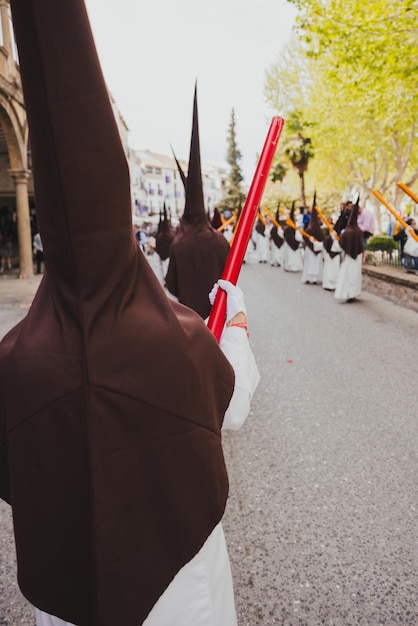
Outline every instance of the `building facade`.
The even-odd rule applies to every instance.
[[[166,208],[170,210],[173,217],[181,218],[185,203],[185,190],[175,159],[169,156],[156,153],[146,150],[138,150],[130,154],[130,164],[134,219],[149,215],[159,214],[165,204]],[[216,165],[202,164],[202,177],[205,207],[211,216],[214,208],[226,193],[228,178],[225,168]],[[187,177],[188,164],[184,160],[178,159],[182,169]]]

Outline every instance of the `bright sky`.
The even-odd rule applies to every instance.
[[[237,145],[243,157],[240,163],[247,185],[251,182],[255,169],[257,156],[261,151],[273,112],[267,106],[263,93],[265,72],[278,57],[283,44],[290,38],[296,11],[284,0],[158,0],[86,0],[96,44],[106,81],[129,128],[132,147],[170,155],[170,143],[179,158],[188,159],[191,128],[194,85],[197,79],[201,155],[203,161],[225,164],[228,131],[232,107],[235,111]]]

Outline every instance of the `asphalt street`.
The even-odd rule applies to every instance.
[[[281,268],[258,264],[251,256],[241,271],[240,282],[247,304],[250,339],[262,377],[253,399],[252,411],[241,431],[224,435],[224,446],[230,480],[230,496],[224,521],[234,577],[239,626],[265,625],[306,626],[418,625],[418,534],[416,529],[418,456],[417,405],[418,364],[417,351],[418,314],[365,292],[356,303],[340,303],[319,285],[302,285],[300,274],[285,273]],[[12,529],[9,509],[0,504],[0,626],[34,626],[32,611],[17,589]],[[25,314],[39,278],[30,279],[34,284],[0,278],[0,336]]]

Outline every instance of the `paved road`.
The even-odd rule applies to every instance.
[[[248,421],[239,433],[225,433],[224,444],[232,489],[224,522],[234,574],[239,626],[282,624],[286,626],[418,625],[418,535],[416,531],[418,447],[416,395],[418,378],[417,347],[418,315],[365,292],[360,301],[351,304],[340,303],[319,286],[301,285],[300,274],[290,274],[250,259],[241,272],[240,283],[246,295],[252,344],[262,377]],[[30,610],[15,587],[12,540],[7,509],[0,506],[0,626],[33,625]],[[5,329],[0,310],[0,332]]]

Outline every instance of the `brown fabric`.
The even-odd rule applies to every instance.
[[[255,227],[255,229],[257,233],[263,236],[265,236],[265,225],[260,218],[258,218]]]
[[[230,248],[226,239],[221,233],[216,231],[207,223],[199,226],[183,226],[180,236],[173,241],[170,251],[170,260],[166,278],[166,285],[169,291],[178,298],[180,302],[193,309],[204,319],[210,314],[211,307],[208,295],[216,281],[221,277]]]
[[[287,224],[283,230],[284,232],[284,239],[291,249],[295,251],[299,248],[300,242],[296,240],[295,233],[295,229]],[[294,222],[295,220],[294,214],[295,208],[295,204],[293,201],[289,216],[289,218]]]
[[[160,217],[156,237],[156,244],[155,249],[157,253],[164,262],[169,256],[171,245],[174,238],[174,230],[171,224],[171,220],[168,218],[165,204],[164,203],[163,211]]]
[[[0,343],[0,496],[12,504],[17,552],[19,585],[27,599],[41,609],[79,626],[139,626],[180,568],[195,555],[223,514],[227,493],[227,478],[221,444],[220,427],[233,390],[233,371],[203,321],[190,309],[169,301],[132,235],[128,169],[89,28],[83,0],[11,0],[31,137],[38,218],[48,268],[27,316]]]
[[[209,300],[209,294],[215,282],[221,277],[230,248],[226,239],[222,233],[216,231],[208,221],[204,206],[203,190],[201,170],[200,147],[197,102],[197,91],[195,87],[193,109],[193,115],[188,172],[186,184],[186,198],[184,212],[170,250],[170,260],[166,278],[166,287],[182,303],[193,309],[204,319],[210,314],[211,306]]]
[[[358,210],[358,200],[352,208],[348,220],[347,225],[340,238],[340,245],[344,252],[354,259],[356,259],[359,254],[363,253],[364,246],[363,239],[363,232],[357,224]]]
[[[295,251],[299,248],[300,243],[296,240],[295,235],[295,229],[290,226],[286,226],[284,229],[284,239],[291,249]]]
[[[270,232],[270,236],[276,247],[280,249],[284,243],[284,239],[280,236],[278,232],[278,228],[273,224],[273,225]],[[276,221],[278,221],[277,219],[276,217]]]
[[[316,210],[316,194],[315,192],[312,205],[309,222],[305,230],[306,233],[313,237],[320,242],[324,240],[324,234],[322,230],[321,225],[318,214]],[[314,245],[309,239],[305,238],[305,245],[311,249],[316,255],[322,252],[314,250]]]
[[[332,259],[339,255],[341,253],[339,252],[335,252],[331,250],[334,241],[333,237],[329,234],[324,238],[323,242],[323,246],[325,250]]]
[[[187,178],[182,168],[180,163],[175,154],[173,148],[172,149],[173,157],[174,157],[180,176],[181,179],[184,187],[184,190],[186,190],[187,184]]]
[[[191,137],[188,170],[186,182],[186,193],[185,206],[181,222],[198,226],[201,222],[207,222],[207,217],[204,206],[204,199],[201,169],[200,143],[199,130],[197,100],[197,86],[195,86],[193,106],[192,131]]]
[[[335,232],[339,235],[341,234],[341,233],[345,228],[347,224],[348,220],[351,210],[345,206],[341,211],[339,216],[334,227]]]
[[[221,217],[219,210],[215,207],[214,209],[214,213],[211,222],[212,227],[216,230],[222,226],[222,222]]]

